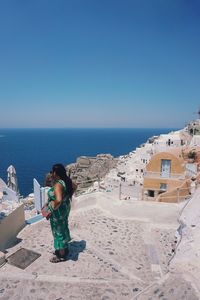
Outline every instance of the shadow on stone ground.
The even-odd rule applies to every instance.
[[[23,239],[16,237],[11,240],[9,241],[8,242],[6,246],[7,249],[9,248],[13,248],[14,247],[23,241]],[[9,253],[7,252],[9,251],[5,249],[5,247],[1,248],[0,246],[0,251],[1,251],[5,254]]]
[[[70,260],[77,261],[80,253],[83,252],[86,247],[86,241],[84,240],[80,240],[82,241],[72,241],[69,245],[69,252],[68,259],[66,260]]]

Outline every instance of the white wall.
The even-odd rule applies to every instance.
[[[4,193],[3,194],[2,199],[4,201],[9,201],[18,202],[19,200],[19,198],[16,192],[12,190],[6,186],[7,187],[0,187],[0,192]]]
[[[7,248],[13,243],[16,238],[16,237],[19,232],[25,225],[24,205],[22,204],[21,204],[7,216],[4,217],[0,222],[0,249],[1,251],[6,249]]]

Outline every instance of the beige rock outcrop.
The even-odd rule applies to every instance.
[[[117,165],[118,159],[113,157],[111,154],[100,154],[95,157],[83,156],[77,158],[76,163],[71,164],[66,167],[68,173],[72,179],[73,180],[78,184],[78,188],[77,191],[79,192],[85,188],[87,188],[94,182],[99,180],[105,176],[109,171]]]

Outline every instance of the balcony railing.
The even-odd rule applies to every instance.
[[[165,174],[167,173],[157,172],[145,171],[144,174],[144,178],[156,178],[171,179],[183,179],[185,178],[185,174],[184,173],[178,174],[180,173],[173,173]]]

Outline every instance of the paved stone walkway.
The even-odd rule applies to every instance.
[[[97,206],[90,206],[86,209],[71,213],[70,220],[70,227],[72,238],[70,245],[70,253],[67,261],[56,264],[48,262],[53,251],[52,238],[49,222],[45,220],[26,226],[18,237],[20,242],[8,250],[7,257],[22,247],[38,252],[42,255],[24,270],[15,267],[7,263],[0,270],[0,299],[60,299],[99,299],[103,300],[114,299],[167,299],[172,300],[185,299],[196,300],[194,291],[190,284],[184,281],[182,277],[176,278],[178,287],[174,286],[172,277],[168,280],[165,275],[168,269],[167,264],[172,254],[172,245],[174,244],[176,227],[165,224],[161,226],[152,223],[124,217],[117,217],[102,210]],[[190,298],[178,298],[179,291],[181,296],[186,295]]]

